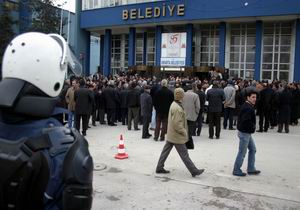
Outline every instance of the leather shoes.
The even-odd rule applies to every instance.
[[[149,139],[151,137],[149,136],[143,136],[142,139]]]
[[[156,169],[156,173],[161,174],[166,174],[171,172],[167,170],[166,170],[163,168],[161,169]]]
[[[254,170],[256,171],[247,172],[249,176],[250,175],[257,175],[261,173],[261,171],[259,170]]]
[[[193,173],[192,176],[193,177],[201,175],[204,171],[204,169],[198,169],[197,172]]]
[[[137,131],[141,129],[137,128],[135,129],[133,129]]]
[[[237,130],[234,128],[229,128],[229,130]]]
[[[243,177],[246,176],[246,173],[245,173],[241,172],[243,173],[233,173],[234,176],[239,176]]]

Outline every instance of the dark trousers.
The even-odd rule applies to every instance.
[[[286,134],[287,133],[289,133],[289,123],[278,123],[278,132],[282,132],[283,128],[283,124],[284,126]]]
[[[93,109],[92,114],[92,123],[95,124],[97,119],[97,115],[99,114],[97,114],[99,110],[98,111],[95,107],[95,109]]]
[[[98,109],[98,117],[101,124],[104,124],[105,122],[104,118],[105,116],[105,110],[103,109]]]
[[[128,124],[128,108],[121,108],[121,117],[122,125],[124,125]]]
[[[134,129],[138,129],[139,117],[139,107],[129,107],[128,110],[128,129],[131,129],[131,122],[133,118],[134,120]]]
[[[228,108],[224,108],[224,115],[223,128],[226,129],[227,127],[227,123],[229,119],[229,128],[233,128],[233,116],[234,108],[226,107]]]
[[[147,137],[145,136],[149,135],[149,124],[151,121],[151,115],[145,115],[147,116],[142,116],[143,125],[142,136],[143,137]]]
[[[165,137],[165,135],[167,132],[168,118],[167,116],[162,118],[158,113],[156,116],[156,125],[154,137],[156,139],[158,139],[160,133],[160,137],[163,141]]]
[[[196,124],[196,130],[195,128],[197,136],[200,136],[202,128],[203,116],[203,114],[200,110],[200,112],[197,119]]]
[[[164,168],[164,164],[171,151],[173,147],[174,145],[180,157],[191,174],[195,174],[198,170],[192,161],[189,156],[188,151],[185,144],[176,144],[166,141],[166,143],[162,151],[157,165],[156,170],[162,170],[160,169]]]
[[[80,132],[80,121],[82,121],[82,133],[86,133],[86,131],[88,127],[88,123],[89,115],[87,114],[83,115],[79,114],[75,114],[75,125],[76,129]]]
[[[194,139],[192,137],[192,136],[195,130],[196,121],[191,121],[187,120],[188,130],[188,135],[189,141]]]
[[[114,124],[115,121],[116,109],[107,109],[107,117],[108,125]]]
[[[268,130],[270,121],[270,110],[261,110],[259,114],[259,130],[262,131],[264,130],[266,132]]]
[[[220,136],[221,124],[221,112],[209,112],[209,137],[213,137],[214,135],[214,127],[216,127],[215,134],[216,137],[219,137]]]

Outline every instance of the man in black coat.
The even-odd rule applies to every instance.
[[[75,126],[78,131],[80,131],[80,122],[82,118],[82,135],[85,136],[86,136],[86,132],[88,127],[88,120],[91,113],[91,107],[93,102],[93,98],[92,91],[84,87],[85,83],[85,82],[82,78],[79,82],[80,87],[79,89],[75,91],[74,95],[75,105]]]
[[[149,134],[149,124],[151,120],[152,112],[152,99],[150,95],[150,86],[146,85],[145,87],[144,85],[144,92],[141,94],[140,99],[141,109],[141,113],[143,124],[142,138],[145,139],[149,138],[153,135]]]
[[[269,86],[267,81],[264,81],[263,83],[264,89],[260,91],[259,102],[258,107],[260,111],[259,112],[259,128],[258,132],[267,132],[270,124],[271,105],[272,103],[272,96],[274,96],[274,92],[273,89]]]
[[[104,89],[103,94],[102,92],[105,101],[105,105],[107,110],[107,119],[108,125],[112,126],[116,126],[115,121],[117,104],[119,99],[117,91],[114,87],[114,81],[112,80],[111,79],[108,83],[108,87]]]
[[[120,92],[120,101],[121,113],[121,117],[122,125],[127,125],[128,123],[128,101],[127,103],[128,97],[128,85],[126,82],[124,85],[123,83],[122,90]]]
[[[127,101],[128,107],[128,130],[131,130],[131,122],[133,118],[134,120],[134,130],[141,130],[138,128],[140,105],[140,90],[139,90],[135,81],[134,80],[131,84],[131,87],[128,93]]]
[[[203,90],[202,91],[202,86],[199,82],[197,85],[197,89],[196,93],[198,94],[200,101],[200,109],[196,123],[196,130],[197,128],[196,132],[197,136],[200,136],[202,128],[203,115],[204,111],[205,103],[205,94]]]
[[[208,101],[208,105],[209,125],[209,138],[213,140],[214,132],[214,125],[216,128],[215,134],[217,140],[218,139],[220,138],[221,123],[221,119],[223,104],[225,100],[225,97],[224,90],[218,87],[219,82],[215,80],[211,89],[207,91],[206,100]]]
[[[284,91],[279,92],[277,98],[278,96],[278,102],[277,100],[278,106],[278,130],[277,132],[281,133],[283,129],[283,124],[284,126],[286,134],[287,133],[289,133],[289,127],[291,112],[291,107],[292,95],[290,91],[287,86],[288,85],[284,85],[283,90]]]
[[[165,140],[165,135],[167,131],[169,109],[171,105],[174,100],[174,95],[172,91],[167,88],[168,83],[166,79],[163,79],[161,83],[161,89],[156,92],[154,96],[154,105],[156,112],[156,125],[154,137],[154,140],[157,141],[159,136],[160,135],[160,140],[163,141]],[[161,129],[161,135],[160,133]]]

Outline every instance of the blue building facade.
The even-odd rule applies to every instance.
[[[163,48],[162,41],[163,33],[185,33],[186,41],[186,50],[184,67],[197,67],[201,68],[209,66],[228,68],[230,77],[236,77],[259,80],[264,79],[272,80],[277,79],[289,81],[300,81],[300,0],[247,0],[243,1],[237,0],[220,1],[216,0],[178,0],[170,1],[116,0],[104,1],[96,0],[90,1],[85,0],[76,2],[83,8],[80,12],[80,28],[100,38],[100,56],[99,61],[105,75],[127,70],[131,66],[139,65],[154,66],[158,67],[162,65]]]

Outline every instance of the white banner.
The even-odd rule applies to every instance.
[[[162,36],[161,57],[161,66],[185,66],[186,50],[186,33],[163,33]]]

